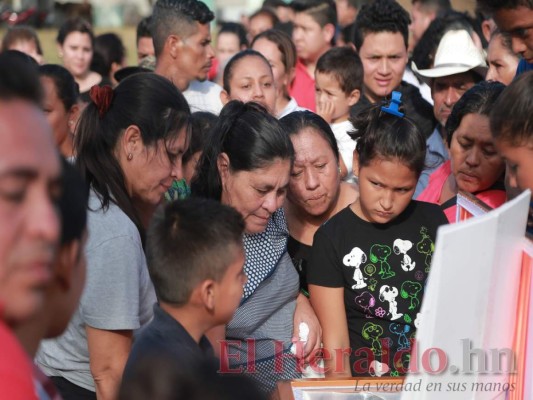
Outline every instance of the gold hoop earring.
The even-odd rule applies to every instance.
[[[127,156],[127,160],[130,161],[132,160],[133,156],[132,152],[131,154],[130,152]]]

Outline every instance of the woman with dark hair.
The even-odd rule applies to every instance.
[[[61,66],[52,64],[47,64],[39,67],[40,79],[45,94],[43,102],[43,107],[48,121],[53,131],[55,141],[62,155],[68,159],[73,161],[74,151],[74,134],[76,123],[79,117],[80,107],[78,103],[79,93],[79,87],[73,77],[68,70]]]
[[[496,150],[492,136],[489,121],[489,115],[495,103],[505,86],[498,82],[488,82],[484,81],[477,84],[468,90],[454,106],[445,126],[447,133],[447,143],[449,147],[450,160],[446,162],[430,176],[429,184],[417,200],[440,204],[450,222],[456,222],[456,195],[459,190],[471,193],[491,207],[496,208],[505,202],[504,175],[505,165],[503,160]]]
[[[71,73],[78,84],[82,100],[86,102],[90,101],[88,93],[92,86],[99,84],[102,80],[102,76],[99,74],[90,70],[91,61],[93,56],[95,37],[90,23],[80,18],[74,18],[66,21],[60,28],[56,39],[59,51],[59,56],[62,60],[64,67]]]
[[[276,100],[274,113],[279,119],[294,111],[301,111],[306,110],[298,106],[294,98],[289,95],[289,88],[294,78],[297,57],[295,45],[292,41],[291,37],[284,32],[276,29],[272,29],[261,33],[255,37],[250,48],[259,52],[267,59],[271,66],[276,86]]]
[[[325,359],[325,374],[330,377],[353,376],[396,376],[408,373],[410,338],[416,331],[417,320],[423,294],[423,286],[428,275],[438,226],[447,222],[439,206],[412,200],[417,181],[424,167],[426,145],[424,137],[413,121],[403,115],[397,108],[373,106],[351,120],[357,131],[352,135],[357,142],[354,158],[354,168],[359,180],[359,196],[356,201],[340,211],[318,229],[315,234],[307,271],[310,299],[323,329],[323,348],[331,357]]]
[[[143,247],[145,231],[140,214],[157,205],[174,180],[182,178],[181,159],[187,143],[190,112],[187,102],[171,82],[155,74],[148,73],[134,75],[124,79],[114,91],[108,86],[91,88],[91,100],[79,121],[75,142],[77,154],[76,165],[91,188],[88,219],[89,239],[86,246],[87,268],[86,286],[78,310],[73,317],[64,335],[57,339],[43,343],[36,360],[44,372],[52,378],[65,400],[86,398],[115,399],[132,342],[133,331],[147,323],[152,315],[152,307],[156,299],[148,273]]]
[[[311,330],[304,351],[306,357],[320,342],[320,329],[307,299],[298,293],[299,289],[298,277],[286,250],[288,233],[282,205],[285,199],[294,153],[291,141],[277,120],[260,104],[231,101],[223,109],[217,123],[212,130],[192,184],[192,195],[213,198],[233,207],[241,213],[246,223],[244,239],[246,262],[244,268],[248,278],[241,303],[225,332],[221,330],[211,336],[217,339],[231,339],[222,355],[239,355],[221,361],[232,369],[241,368],[260,384],[265,391],[273,390],[278,380],[299,377],[295,358],[290,355],[291,342],[298,339],[300,322],[306,322]],[[250,350],[254,352],[255,358],[253,363],[247,363]],[[277,361],[283,356],[283,365],[280,371]]]
[[[90,67],[92,71],[96,72],[102,76],[102,83],[111,84],[114,88],[118,83],[114,76],[114,73],[126,66],[126,50],[120,37],[114,33],[106,33],[96,37],[94,43],[94,52]]]
[[[292,112],[280,120],[281,125],[290,136],[295,152],[295,159],[291,172],[285,210],[290,235],[288,243],[288,251],[300,276],[300,286],[304,294],[307,294],[307,285],[306,270],[315,233],[320,226],[339,211],[355,201],[358,196],[358,191],[355,185],[341,181],[339,153],[335,137],[328,123],[318,115],[309,111]]]
[[[265,107],[268,111],[274,115],[276,102],[276,87],[272,69],[267,59],[260,53],[254,50],[249,49],[240,52],[231,58],[224,70],[223,81],[223,89],[220,94],[221,102],[225,104],[232,100],[238,100],[244,102],[255,102],[260,104]]]

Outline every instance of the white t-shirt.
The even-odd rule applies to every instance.
[[[356,143],[348,134],[347,132],[355,131],[352,123],[348,120],[341,122],[330,125],[336,139],[341,159],[342,159],[347,169],[347,174],[344,180],[349,182],[353,177],[352,165],[353,163],[353,153],[355,149]]]
[[[280,119],[289,114],[296,111],[308,111],[307,109],[299,106],[298,105],[296,101],[292,96],[289,102],[281,112],[278,117],[278,119]]]
[[[189,83],[189,87],[183,93],[191,109],[191,112],[199,112],[197,111],[209,112],[218,116],[223,106],[220,96],[222,89],[222,87],[208,80],[202,82],[195,80]]]

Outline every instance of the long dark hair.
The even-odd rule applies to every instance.
[[[114,203],[135,223],[144,241],[144,229],[126,188],[125,179],[122,169],[114,154],[116,146],[128,126],[135,125],[139,128],[144,146],[154,146],[157,141],[175,138],[182,129],[189,126],[190,112],[189,107],[184,97],[171,82],[160,76],[150,73],[132,75],[125,79],[114,89],[110,107],[101,118],[96,104],[92,102],[86,107],[79,122],[75,139],[77,154],[76,164],[85,179],[99,197],[103,209],[108,208],[110,201]]]
[[[265,107],[253,102],[245,103],[235,100],[230,102],[222,109],[218,122],[211,131],[204,151],[197,167],[197,173],[191,184],[192,193],[199,196],[221,200],[222,186],[217,164],[218,157],[222,153],[226,153],[230,161],[230,167],[232,171],[249,171],[266,166],[277,158],[294,160],[294,151],[291,140],[277,119],[269,114]]]

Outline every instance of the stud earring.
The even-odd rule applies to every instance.
[[[133,156],[132,152],[131,154],[130,152],[127,156],[127,160],[130,161],[132,160]]]
[[[75,121],[70,120],[69,122],[68,120],[68,125],[72,126],[74,122]]]

